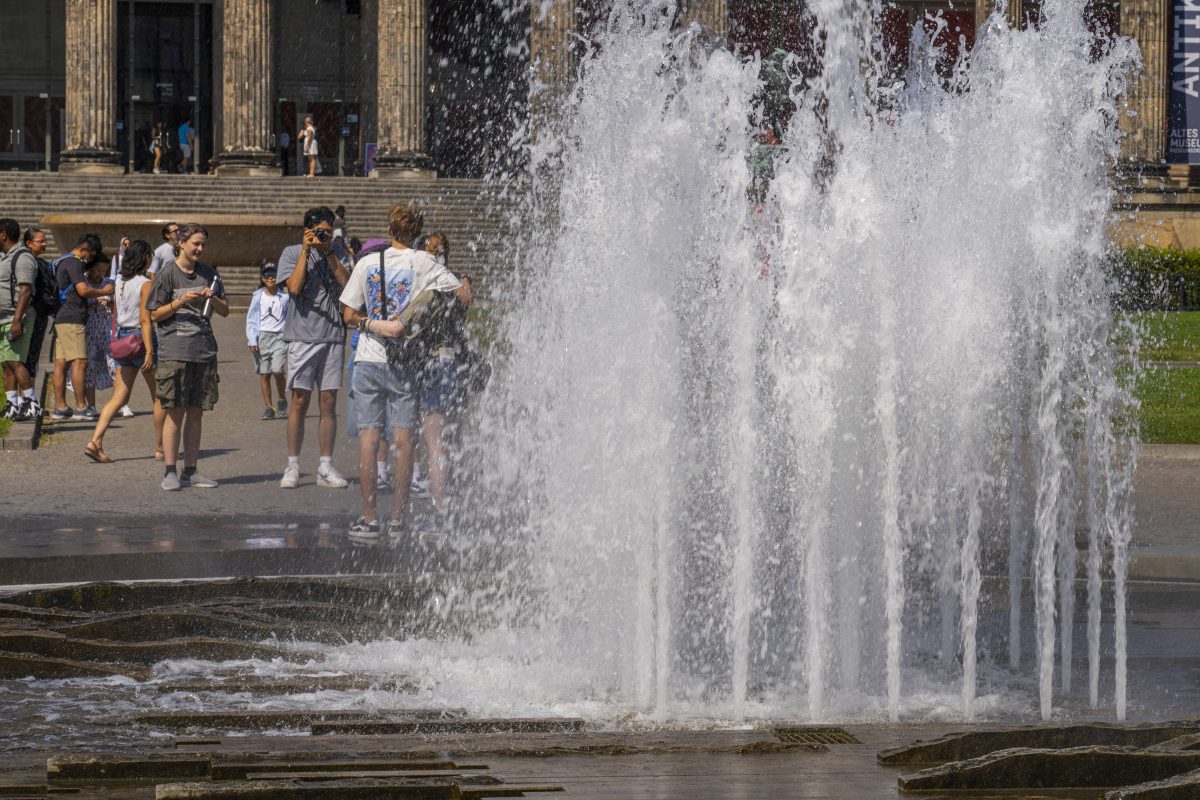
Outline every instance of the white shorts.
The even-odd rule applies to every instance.
[[[340,342],[313,343],[309,342],[288,342],[287,365],[288,371],[287,386],[288,390],[297,389],[310,392],[314,390],[327,391],[338,391],[343,385],[343,366],[345,362],[345,344]]]
[[[189,158],[191,155],[191,146],[187,145],[181,145],[181,150],[184,158]]]

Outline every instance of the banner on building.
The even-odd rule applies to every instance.
[[[1200,0],[1171,0],[1172,12],[1167,158],[1170,164],[1200,164]]]

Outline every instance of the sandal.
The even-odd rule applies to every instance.
[[[112,463],[113,460],[104,452],[101,446],[97,445],[95,441],[89,441],[84,450],[85,455],[97,463]]]

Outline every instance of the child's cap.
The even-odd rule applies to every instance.
[[[261,266],[260,274],[264,277],[268,276],[273,277],[277,275],[277,266],[274,261],[264,260]]]

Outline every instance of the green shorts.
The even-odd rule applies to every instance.
[[[24,362],[27,356],[32,335],[34,316],[30,314],[24,317],[21,336],[13,341],[8,341],[8,334],[12,325],[11,321],[0,325],[0,363],[7,362]]]
[[[217,358],[204,362],[159,361],[156,370],[156,394],[164,408],[199,408],[206,411],[212,410],[218,400],[218,389],[219,379],[217,367]]]

